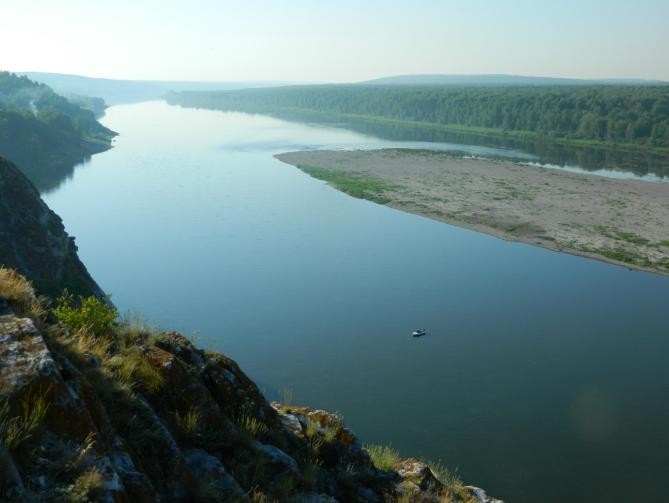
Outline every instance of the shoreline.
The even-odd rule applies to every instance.
[[[590,148],[613,152],[621,152],[633,154],[641,154],[646,153],[656,156],[669,157],[669,147],[651,147],[644,145],[626,142],[622,143],[563,137],[547,137],[531,131],[517,130],[505,130],[497,128],[488,128],[480,126],[470,126],[452,123],[445,124],[441,123],[418,121],[403,119],[397,119],[380,116],[330,112],[325,112],[313,109],[281,107],[267,113],[263,112],[238,110],[247,113],[254,113],[264,115],[275,113],[280,116],[281,113],[295,113],[323,117],[337,118],[344,120],[381,124],[386,124],[437,130],[458,134],[466,134],[474,136],[525,141],[539,142],[575,148]]]
[[[308,151],[277,154],[276,158],[354,197],[370,200],[396,209],[503,239],[527,244],[625,267],[629,269],[669,275],[669,184],[638,180],[622,180],[539,167],[511,161],[466,158],[443,152],[406,149],[382,149],[350,151]]]

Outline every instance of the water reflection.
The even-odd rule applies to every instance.
[[[640,178],[652,181],[669,181],[669,156],[640,152],[630,152],[588,147],[576,147],[544,142],[523,140],[509,137],[499,137],[452,132],[429,126],[414,126],[349,119],[344,121],[340,118],[317,114],[290,112],[280,112],[266,115],[297,123],[307,124],[313,128],[325,127],[329,129],[336,128],[362,134],[369,140],[352,144],[341,144],[340,148],[373,148],[388,147],[423,148],[458,152],[478,157],[523,161],[540,166],[565,169],[576,172],[586,172],[614,178]],[[90,155],[56,163],[34,162],[23,162],[18,165],[42,194],[57,190],[62,183],[71,178],[77,166],[87,164],[90,160]],[[284,143],[279,139],[261,141],[235,138],[221,147],[241,152],[310,150],[334,147],[329,143],[318,144],[313,142],[295,143]]]
[[[598,172],[603,176],[630,178],[642,177],[653,180],[664,180],[669,178],[669,155],[608,149],[586,146],[578,147],[540,141],[447,131],[433,126],[405,125],[357,119],[345,119],[318,114],[281,112],[269,114],[282,119],[313,124],[326,124],[332,127],[340,127],[385,140],[400,142],[438,143],[450,145],[450,150],[457,150],[483,157],[504,158],[533,161],[538,164],[556,167],[569,168],[573,171]]]

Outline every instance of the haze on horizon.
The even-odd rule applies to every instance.
[[[0,70],[66,73],[98,77],[147,80],[348,82],[402,74],[508,74],[580,78],[632,78],[669,80],[669,60],[664,53],[669,45],[669,3],[665,0],[640,0],[636,2],[611,2],[603,0],[571,0],[549,4],[522,0],[503,6],[491,0],[448,1],[428,0],[392,2],[372,0],[363,4],[349,0],[334,2],[298,0],[286,4],[260,0],[141,1],[121,0],[106,3],[77,0],[35,0],[28,2],[0,0],[2,19],[0,34]]]

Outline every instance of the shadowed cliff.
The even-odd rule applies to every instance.
[[[55,297],[61,294],[64,287],[74,294],[103,296],[103,292],[89,274],[77,255],[77,248],[73,238],[66,233],[61,219],[42,201],[37,190],[15,165],[0,157],[0,266],[13,268],[31,280],[39,293]]]

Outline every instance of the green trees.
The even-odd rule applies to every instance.
[[[55,93],[47,86],[33,82],[25,77],[20,77],[7,72],[0,72],[0,155],[16,163],[40,190],[49,188],[63,178],[62,172],[71,170],[73,166],[92,154],[109,148],[111,139],[114,133],[97,122],[94,111],[84,109]]]
[[[505,86],[487,87],[423,86],[419,87],[399,86],[326,85],[322,86],[297,86],[231,91],[174,93],[168,96],[168,102],[190,106],[265,113],[303,110],[334,114],[446,125],[455,125],[549,138],[556,138],[642,145],[653,148],[669,148],[669,86],[633,86],[611,85],[587,86]]]

